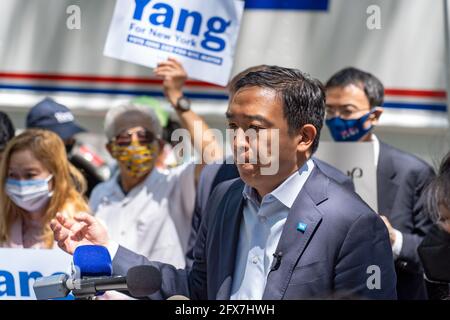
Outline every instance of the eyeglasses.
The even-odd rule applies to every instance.
[[[114,141],[117,145],[122,146],[127,146],[131,144],[133,140],[133,136],[135,136],[140,144],[143,145],[147,145],[152,143],[155,141],[155,137],[153,133],[150,131],[144,129],[136,131],[132,130],[131,130],[123,132],[118,135],[114,138]]]
[[[353,108],[349,108],[344,106],[345,107],[340,107],[336,108],[326,107],[326,118],[329,119],[336,117],[340,117],[344,119],[350,119],[354,117],[359,114],[366,113],[371,110],[357,110]]]

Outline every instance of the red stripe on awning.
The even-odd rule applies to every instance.
[[[10,72],[0,72],[0,79],[31,80],[59,81],[64,82],[74,81],[79,82],[104,83],[108,83],[154,85],[162,85],[162,80],[156,79],[157,78],[107,76],[79,74],[67,74],[45,73],[32,73]],[[385,90],[385,95],[394,96],[414,97],[431,98],[446,98],[446,92],[443,90],[427,90],[409,89],[387,88]],[[186,86],[197,87],[202,87],[213,88],[223,90],[223,87],[200,81],[190,80],[186,82]]]
[[[0,79],[4,78],[20,80],[35,80],[58,81],[72,81],[83,82],[106,83],[136,84],[162,85],[162,80],[152,78],[130,77],[101,76],[95,75],[60,74],[44,73],[28,73],[6,72],[0,72]],[[190,80],[186,82],[186,86],[199,87],[205,87],[223,89],[223,87],[199,81]]]
[[[389,89],[385,89],[385,95],[394,96],[405,96],[414,97],[433,98],[446,98],[446,92],[444,91],[428,90],[419,90],[401,89],[397,89],[387,88]]]

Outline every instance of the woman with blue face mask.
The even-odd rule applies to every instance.
[[[0,165],[0,247],[21,248],[52,248],[54,243],[53,234],[48,226],[58,211],[70,216],[79,211],[89,212],[88,206],[82,194],[86,187],[86,183],[81,173],[68,162],[63,141],[54,133],[45,130],[29,129],[12,139],[5,150]]]

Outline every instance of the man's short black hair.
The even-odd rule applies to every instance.
[[[382,106],[384,99],[384,87],[380,80],[373,75],[367,72],[358,69],[353,67],[349,67],[339,71],[332,76],[326,83],[325,87],[328,89],[338,87],[343,88],[351,84],[363,89],[368,100],[371,108]]]
[[[307,124],[311,124],[317,129],[317,135],[312,145],[312,154],[317,150],[320,138],[320,132],[323,125],[325,114],[325,93],[322,83],[297,69],[286,68],[277,66],[264,66],[258,70],[241,73],[239,78],[231,81],[232,85],[229,89],[232,94],[237,92],[244,87],[256,87],[267,88],[276,91],[282,99],[284,116],[288,124],[289,133],[293,134],[299,129]]]
[[[3,112],[0,111],[0,152],[4,150],[6,148],[6,144],[14,137],[15,133],[15,129],[11,120],[8,116],[8,115]]]

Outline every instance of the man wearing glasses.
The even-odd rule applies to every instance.
[[[110,180],[97,186],[91,195],[90,206],[94,214],[104,222],[114,240],[126,247],[154,260],[169,263],[181,269],[185,266],[185,257],[195,199],[196,182],[204,164],[188,163],[165,172],[155,169],[155,161],[164,146],[161,139],[162,129],[154,110],[145,105],[130,104],[110,109],[105,118],[105,132],[108,139],[107,150],[118,163],[119,170]],[[195,141],[196,147],[210,150],[214,149],[214,156],[221,157],[222,153],[210,133],[205,131],[208,127],[204,121],[190,109],[189,101],[183,95],[182,88],[187,76],[181,64],[172,58],[158,65],[154,74],[163,78],[164,93],[176,111],[184,128],[194,137],[194,123],[198,122],[203,127],[203,135],[201,141]]]
[[[326,84],[326,122],[334,141],[352,141],[367,142],[372,141],[374,145],[374,159],[377,171],[378,210],[389,232],[397,273],[397,293],[399,299],[426,299],[426,293],[423,280],[423,272],[417,252],[417,247],[431,226],[431,222],[424,211],[422,192],[435,175],[431,166],[414,156],[381,142],[372,131],[377,124],[383,111],[384,88],[380,80],[371,74],[354,68],[346,68],[333,75]]]

